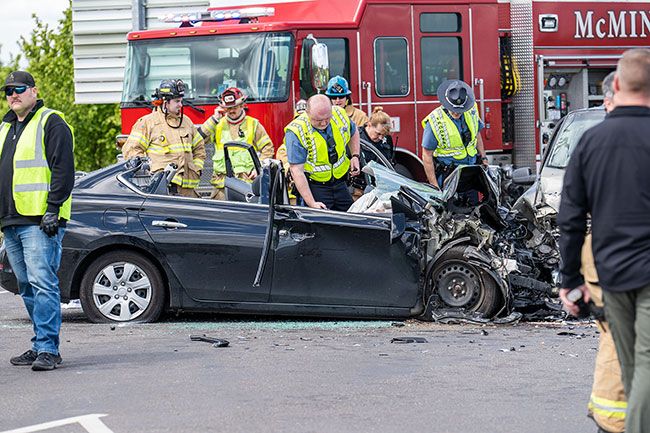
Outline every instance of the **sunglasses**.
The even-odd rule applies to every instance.
[[[18,94],[22,94],[30,87],[26,86],[17,86],[15,87],[9,87],[5,88],[5,95],[8,97],[13,95],[14,93]]]

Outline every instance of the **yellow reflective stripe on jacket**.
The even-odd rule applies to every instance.
[[[47,121],[52,114],[57,113],[65,123],[64,115],[57,111],[41,107],[33,116],[24,129],[17,143],[13,158],[13,165],[12,192],[16,209],[19,214],[25,216],[41,216],[47,211],[47,200],[50,188],[51,172],[46,157],[44,130]],[[71,195],[61,206],[59,210],[59,216],[69,220],[71,215]],[[8,123],[2,123],[0,130],[0,153],[10,128]],[[72,128],[68,126],[72,133]]]
[[[148,139],[142,134],[138,132],[135,131],[131,132],[131,133],[129,138],[134,140],[140,144],[146,152],[149,147],[150,143]]]
[[[163,146],[157,145],[152,143],[147,150],[147,153],[156,154],[179,153],[192,152],[192,146],[188,143],[174,143],[176,144],[171,144]]]
[[[198,179],[191,179],[183,178],[181,174],[176,174],[173,178],[171,182],[172,183],[180,186],[184,188],[194,188],[198,186],[200,180]]]
[[[213,175],[211,179],[211,184],[216,188],[224,188],[225,184],[225,174],[221,173],[213,173]]]
[[[588,406],[591,411],[604,417],[624,419],[626,414],[627,406],[627,401],[619,401],[611,400],[595,396],[592,393]]]
[[[204,139],[208,139],[214,142],[216,134],[216,128],[219,121],[215,120],[214,116],[210,116],[198,129],[199,133]]]
[[[193,159],[193,163],[199,170],[203,170],[204,166],[204,160],[200,159]]]
[[[256,150],[260,151],[263,148],[267,145],[271,143],[271,140],[267,133],[258,141],[260,142],[255,143]]]
[[[201,134],[197,132],[194,135],[191,146],[192,150],[192,154],[194,155],[195,151],[195,149],[203,143],[204,139]],[[193,163],[199,170],[203,170],[204,166],[204,160],[199,158],[194,158]]]
[[[426,128],[428,123],[437,141],[437,146],[434,152],[434,156],[447,157],[452,157],[459,160],[474,156],[479,152],[477,150],[479,118],[476,103],[471,109],[462,114],[469,129],[471,136],[470,142],[465,146],[458,128],[448,114],[446,114],[442,106],[435,109],[422,121],[423,128]]]

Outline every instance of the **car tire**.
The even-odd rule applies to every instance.
[[[478,267],[468,262],[464,255],[466,248],[475,248],[467,245],[453,246],[439,258],[429,274],[428,285],[431,294],[437,294],[440,301],[448,308],[462,308],[470,312],[480,313],[486,317],[492,317],[497,314],[503,305],[503,296],[497,283],[492,276]]]
[[[130,251],[114,251],[103,255],[94,260],[87,269],[82,280],[80,290],[80,299],[84,312],[90,321],[96,323],[132,322],[145,323],[152,322],[158,319],[162,313],[165,301],[165,288],[160,272],[153,263],[141,254]]]

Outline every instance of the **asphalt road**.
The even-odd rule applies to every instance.
[[[61,350],[64,362],[53,372],[33,372],[30,368],[11,366],[8,358],[29,348],[31,326],[20,298],[0,290],[0,433],[43,431],[51,433],[74,432],[112,433],[153,432],[321,432],[533,433],[592,432],[596,427],[585,415],[597,345],[597,333],[592,325],[569,326],[565,324],[521,324],[514,326],[443,325],[408,321],[401,328],[383,320],[366,322],[257,320],[209,315],[189,315],[168,318],[157,324],[118,326],[89,324],[79,309],[64,310]],[[189,334],[203,333],[230,340],[230,348],[215,348],[209,343],[189,341]],[[423,336],[427,343],[391,344],[392,337]],[[564,330],[575,335],[557,335]]]

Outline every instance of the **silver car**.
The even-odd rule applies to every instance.
[[[604,120],[606,113],[602,106],[588,109],[574,111],[565,116],[557,126],[549,144],[545,151],[540,172],[532,186],[517,200],[514,207],[530,219],[540,221],[548,217],[555,217],[559,210],[560,200],[565,170],[568,165],[571,156],[582,135],[589,129]]]

